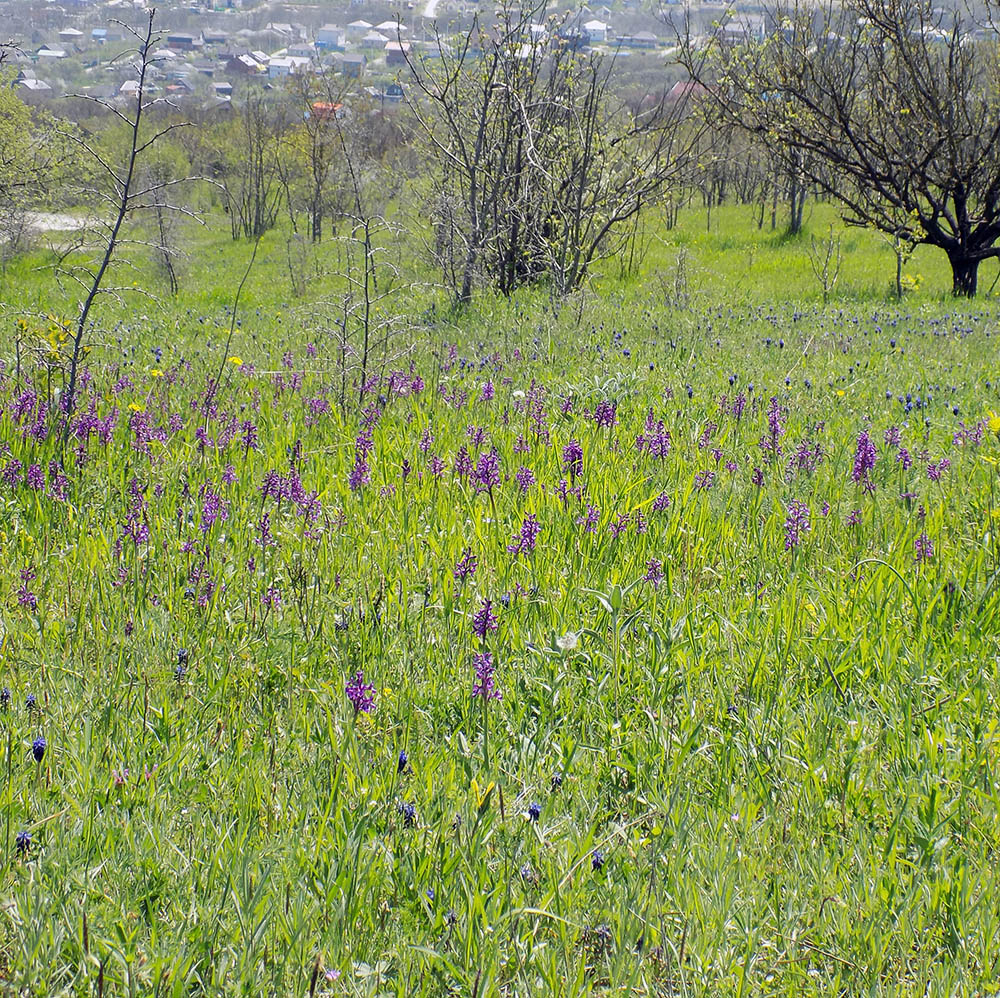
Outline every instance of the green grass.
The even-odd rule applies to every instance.
[[[362,414],[339,406],[340,348],[303,305],[334,288],[332,248],[303,299],[290,294],[282,233],[264,238],[226,361],[227,309],[250,252],[215,226],[196,232],[180,298],[102,305],[83,412],[112,423],[75,431],[63,452],[57,418],[38,409],[63,383],[59,359],[22,334],[19,377],[9,336],[0,396],[0,548],[4,561],[0,667],[13,702],[1,715],[0,979],[11,993],[141,995],[832,995],[988,994],[997,984],[998,690],[997,395],[999,329],[991,302],[953,304],[937,257],[916,259],[923,286],[899,305],[886,299],[893,260],[862,232],[833,301],[824,308],[798,241],[747,230],[736,210],[720,212],[718,233],[690,211],[632,279],[601,278],[596,293],[555,312],[543,291],[477,302],[460,314],[410,295],[395,392],[385,380],[365,399],[371,430],[370,483],[350,489]],[[11,264],[1,294],[12,312],[72,313],[38,253]],[[452,470],[463,445],[474,461],[496,447],[502,480],[482,492]],[[689,250],[689,307],[670,308],[656,270],[670,271],[678,245]],[[474,699],[474,654],[492,652],[501,700]],[[878,450],[869,492],[850,475],[862,430]],[[375,710],[355,716],[344,687],[359,669],[374,687]],[[650,414],[671,436],[664,459],[636,450]],[[793,499],[809,505],[810,529],[788,550],[786,520]],[[781,409],[780,460],[761,447],[772,397]],[[533,554],[509,551],[528,513],[542,525]],[[582,476],[570,476],[562,452],[572,439],[583,449]],[[815,468],[788,469],[800,444],[821,449]],[[481,639],[472,624],[487,599],[498,624]],[[906,469],[885,434],[895,426],[913,465]],[[617,404],[613,428],[591,418],[602,401]],[[453,571],[467,549],[479,563],[462,583]],[[281,498],[261,491],[270,471],[287,483]],[[537,481],[523,494],[513,476],[524,465]],[[26,484],[28,466],[42,469],[44,489]],[[40,765],[30,755],[39,734],[48,742]],[[155,280],[139,260],[137,284]],[[925,534],[934,555],[916,560]]]

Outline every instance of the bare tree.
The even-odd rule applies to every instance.
[[[288,90],[290,99],[302,118],[302,123],[294,128],[289,135],[289,144],[304,166],[304,202],[309,219],[310,238],[314,242],[321,241],[324,218],[350,205],[346,165],[343,159],[339,123],[346,112],[345,99],[348,81],[344,78],[318,73],[303,73],[289,77]]]
[[[115,293],[116,289],[104,287],[104,282],[116,250],[123,238],[123,229],[128,219],[136,213],[151,209],[192,214],[188,209],[168,202],[162,195],[163,191],[195,178],[170,179],[149,175],[141,182],[141,166],[143,159],[163,137],[185,123],[171,122],[146,128],[146,120],[153,108],[171,106],[165,98],[147,99],[150,69],[155,60],[159,36],[154,29],[155,8],[151,8],[143,31],[117,21],[139,43],[134,51],[137,84],[133,106],[124,111],[109,101],[87,95],[70,95],[102,105],[125,124],[128,137],[127,149],[122,164],[111,162],[83,138],[76,139],[99,165],[109,184],[109,189],[95,191],[99,201],[110,207],[113,213],[111,220],[104,222],[106,233],[102,251],[93,265],[71,270],[70,275],[86,290],[75,325],[69,364],[65,411],[71,414],[75,407],[79,363],[83,355],[89,317],[93,306],[100,293]]]
[[[827,0],[822,7],[796,0],[768,10],[772,31],[763,41],[725,42],[721,29],[708,38],[682,37],[682,59],[692,77],[708,89],[725,124],[746,129],[770,144],[789,167],[795,163],[802,177],[841,202],[847,223],[872,226],[907,243],[924,243],[944,249],[952,266],[954,294],[969,296],[976,294],[978,268],[983,260],[1000,256],[1000,199],[1000,61],[994,28],[984,29],[970,8],[939,9],[929,0]],[[985,0],[977,9],[989,16],[997,14],[996,0]]]
[[[275,226],[286,188],[282,182],[281,169],[282,142],[287,123],[286,107],[279,101],[259,91],[248,90],[244,97],[239,119],[231,145],[225,152],[227,160],[221,180],[226,195],[233,239],[258,237]]]
[[[605,253],[614,252],[636,227],[629,224],[644,206],[653,204],[679,175],[698,129],[685,127],[684,100],[670,103],[665,99],[638,113],[613,97],[614,59],[583,51],[581,37],[567,18],[550,18],[539,25],[545,9],[541,4],[522,8],[506,4],[497,13],[497,24],[487,28],[478,17],[453,48],[438,36],[439,60],[407,57],[414,87],[408,102],[439,166],[434,207],[438,217],[439,245],[459,303],[470,300],[475,282],[480,276],[505,293],[540,277],[550,278],[560,293],[572,291],[586,279],[590,266]]]

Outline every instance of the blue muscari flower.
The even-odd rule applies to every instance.
[[[47,745],[45,738],[39,735],[32,743],[32,753],[34,758],[37,763],[41,762],[45,753]]]
[[[593,872],[600,871],[605,863],[605,853],[599,849],[594,849],[591,859]]]
[[[542,808],[540,803],[536,801],[531,803],[528,808],[527,811],[530,820],[537,822],[540,817]]]
[[[406,772],[408,765],[408,756],[405,750],[401,749],[398,755],[398,773],[402,774]]]
[[[17,834],[15,841],[17,851],[23,854],[27,854],[31,848],[32,838],[30,832],[23,830]]]
[[[7,709],[10,705],[12,697],[11,692],[6,686],[0,692],[0,708]]]

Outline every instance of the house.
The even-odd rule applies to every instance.
[[[18,79],[14,85],[22,101],[26,104],[39,104],[53,96],[53,89],[47,82],[33,77]]]
[[[366,65],[366,58],[363,54],[357,53],[346,53],[340,56],[340,60],[341,70],[345,77],[354,78],[361,78],[364,73]]]
[[[316,48],[324,50],[341,50],[344,46],[346,37],[346,33],[344,29],[331,24],[327,24],[320,28],[316,35]]]
[[[688,81],[677,81],[666,94],[666,102],[674,104],[689,101],[694,101],[708,94],[708,89],[701,84],[690,80]]]
[[[362,39],[366,33],[372,30],[373,25],[363,19],[359,19],[348,24],[347,29],[347,36],[349,40],[358,41]]]
[[[408,29],[406,25],[396,20],[386,20],[375,26],[375,30],[385,34],[390,38],[395,38],[406,33]]]
[[[81,43],[85,33],[75,28],[67,28],[59,31],[59,38],[60,42],[68,46],[75,46]]]
[[[204,45],[223,46],[228,43],[228,33],[217,30],[204,30],[203,35]]]
[[[249,77],[261,75],[266,72],[266,67],[252,56],[248,54],[242,54],[232,58],[226,63],[225,68],[227,75]]]
[[[387,41],[384,47],[386,62],[387,67],[400,67],[407,66],[411,47],[410,43],[397,41]]]
[[[299,41],[288,46],[287,53],[290,56],[301,57],[313,60],[316,58],[317,52],[316,46],[311,42]]]
[[[165,93],[167,97],[176,100],[188,97],[194,92],[193,87],[186,81],[181,80],[175,83],[170,84],[165,87]]]
[[[644,49],[656,49],[658,42],[658,38],[653,32],[647,31],[641,31],[631,35],[624,35],[619,37],[619,43],[624,47]]]
[[[767,34],[766,23],[763,16],[740,13],[724,25],[720,33],[720,40],[732,44],[741,44],[752,41],[763,41]]]
[[[319,101],[314,101],[311,106],[312,117],[317,120],[324,121],[339,119],[344,118],[344,105],[341,103],[335,103]]]
[[[62,59],[67,58],[68,52],[64,49],[55,47],[44,44],[35,52],[38,59]]]
[[[422,57],[426,59],[438,59],[453,56],[453,51],[451,46],[444,42],[432,41],[424,43],[418,43]]]
[[[233,92],[233,87],[231,83],[227,81],[215,81],[212,86],[214,94],[219,97],[231,97]]]
[[[586,22],[583,26],[583,30],[587,37],[588,43],[593,44],[602,43],[608,41],[609,24],[595,19]]]
[[[108,30],[105,28],[94,28],[91,32],[91,37],[94,42],[98,44],[103,44],[107,42],[108,38]]]
[[[361,47],[367,49],[383,49],[388,39],[379,32],[372,30],[365,34],[360,42]]]
[[[267,74],[269,79],[281,78],[303,72],[311,63],[311,59],[295,56],[284,56],[270,59],[267,69]]]
[[[166,47],[178,51],[192,51],[204,47],[204,40],[201,34],[197,35],[180,32],[175,32],[166,34],[165,43]]]
[[[201,107],[204,112],[215,114],[223,114],[232,112],[232,100],[231,96],[213,96]]]
[[[577,51],[589,43],[588,35],[585,31],[570,27],[562,28],[558,33],[558,37],[562,45],[573,51]]]

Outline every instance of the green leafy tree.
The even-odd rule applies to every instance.
[[[704,85],[715,104],[722,127],[743,127],[764,141],[805,179],[841,202],[848,223],[878,228],[904,245],[922,243],[941,248],[949,257],[955,295],[975,296],[980,263],[1000,255],[1000,84],[1000,58],[995,27],[1000,5],[990,0],[973,7],[941,8],[926,0],[829,0],[820,7],[797,0],[768,9],[770,32],[760,41],[721,26],[711,37],[684,37],[682,59],[692,77]]]

